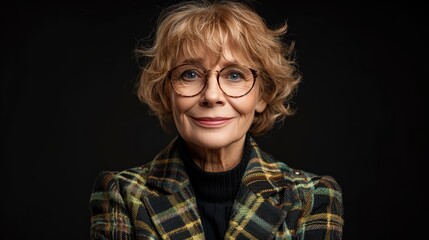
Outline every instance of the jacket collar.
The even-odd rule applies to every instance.
[[[269,156],[261,152],[255,141],[250,137],[251,148],[250,159],[242,180],[242,184],[235,200],[226,237],[253,236],[258,239],[268,239],[285,219],[289,204],[283,204],[280,193],[284,194],[288,185],[277,163],[272,160]],[[187,238],[185,236],[197,237],[202,240],[204,235],[202,225],[197,208],[196,200],[177,147],[177,137],[160,153],[156,156],[150,167],[147,182],[148,186],[166,193],[155,196],[149,196],[144,199],[150,215],[163,239]]]

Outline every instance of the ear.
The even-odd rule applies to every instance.
[[[255,107],[255,111],[258,113],[262,113],[265,109],[267,105],[267,104],[261,97]]]

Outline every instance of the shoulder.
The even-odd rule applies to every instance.
[[[292,168],[282,161],[277,160],[271,155],[265,152],[262,152],[263,159],[269,164],[274,166],[280,170],[283,182],[294,187],[296,191],[301,192],[301,194],[311,192],[331,192],[331,194],[335,194],[336,196],[341,197],[342,190],[341,187],[335,178],[329,175],[320,175],[315,173],[300,169],[296,168]]]
[[[301,216],[303,222],[311,222],[315,224],[328,221],[334,226],[342,226],[343,206],[342,190],[339,184],[335,178],[329,175],[320,175],[310,172],[290,167],[283,162],[276,160],[269,154],[263,153],[264,164],[273,168],[277,168],[277,174],[272,174],[267,178],[279,195],[279,202],[283,201],[285,205],[290,206],[291,211],[291,215]],[[273,173],[275,170],[271,170]]]
[[[100,186],[104,188],[104,191],[117,190],[121,195],[136,196],[157,196],[178,191],[189,184],[189,180],[182,161],[180,158],[157,158],[141,166],[131,168],[121,171],[107,171],[101,172],[97,178],[95,186]]]
[[[341,239],[344,222],[344,211],[342,194],[342,190],[336,179],[329,175],[320,175],[299,169],[289,167],[283,162],[274,160],[272,157],[268,157],[280,170],[283,181],[278,181],[281,186],[283,191],[279,191],[281,197],[277,201],[288,207],[288,216],[286,220],[288,227],[296,233],[298,238],[310,235],[318,239],[324,239],[327,237],[334,239]]]
[[[133,167],[131,168],[118,171],[103,171],[98,174],[96,181],[106,182],[113,181],[132,181],[145,182],[145,176],[147,176],[148,170],[151,163],[151,162],[148,163],[141,166]]]
[[[319,239],[323,239],[328,236],[333,239],[341,239],[344,220],[344,210],[342,194],[342,190],[339,184],[335,178],[329,175],[320,175],[299,169],[289,167],[283,162],[274,160],[270,157],[271,161],[277,165],[282,174],[282,186],[284,191],[280,191],[284,204],[289,206],[289,218],[288,216],[289,227],[295,231],[297,235],[302,236],[311,235]]]
[[[95,192],[100,191],[107,192],[118,192],[122,195],[134,194],[138,194],[145,193],[144,195],[148,195],[153,192],[147,184],[149,172],[153,161],[151,161],[143,165],[119,171],[104,171],[100,172],[96,178],[93,191]]]
[[[271,154],[262,150],[253,138],[250,138],[251,151],[249,164],[245,174],[245,185],[258,185],[257,189],[262,188],[266,191],[271,192],[277,192],[283,190],[287,190],[300,196],[311,196],[319,192],[327,192],[341,198],[341,189],[339,184],[332,176],[326,175],[321,175],[304,170],[291,167],[284,162],[286,161],[276,158]],[[268,185],[258,184],[258,182],[268,182]]]
[[[111,188],[115,187],[121,189],[121,193],[126,193],[144,195],[148,195],[153,194],[157,195],[161,192],[165,191],[174,191],[178,188],[187,183],[187,176],[184,170],[183,163],[178,153],[177,146],[177,139],[173,139],[169,144],[150,161],[142,165],[119,171],[103,171],[98,176],[95,185],[101,185],[107,187],[111,186]]]

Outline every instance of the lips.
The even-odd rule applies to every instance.
[[[217,127],[222,126],[230,121],[233,118],[223,117],[202,117],[200,118],[193,118],[197,124],[206,127]]]

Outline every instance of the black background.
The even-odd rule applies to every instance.
[[[101,170],[121,170],[148,162],[175,134],[167,134],[162,131],[157,120],[148,114],[146,107],[139,103],[133,91],[133,86],[138,73],[138,66],[133,52],[139,39],[147,37],[154,30],[157,14],[169,1],[135,1],[111,4],[100,1],[98,3],[74,4],[14,4],[3,2],[1,9],[1,24],[2,138],[1,238],[10,239],[88,239],[90,227],[88,202],[95,177]],[[424,7],[409,2],[398,4],[364,4],[304,3],[272,1],[253,2],[255,7],[272,27],[287,21],[290,27],[287,41],[295,41],[299,66],[304,78],[294,100],[298,110],[296,115],[287,119],[283,127],[257,138],[262,148],[290,166],[319,174],[328,174],[336,178],[342,187],[345,211],[344,239],[410,239],[421,234],[425,214],[422,162],[427,159],[425,138],[427,130],[424,114],[426,107],[423,96],[426,92],[427,70],[427,48],[423,36],[428,29],[424,24]]]

